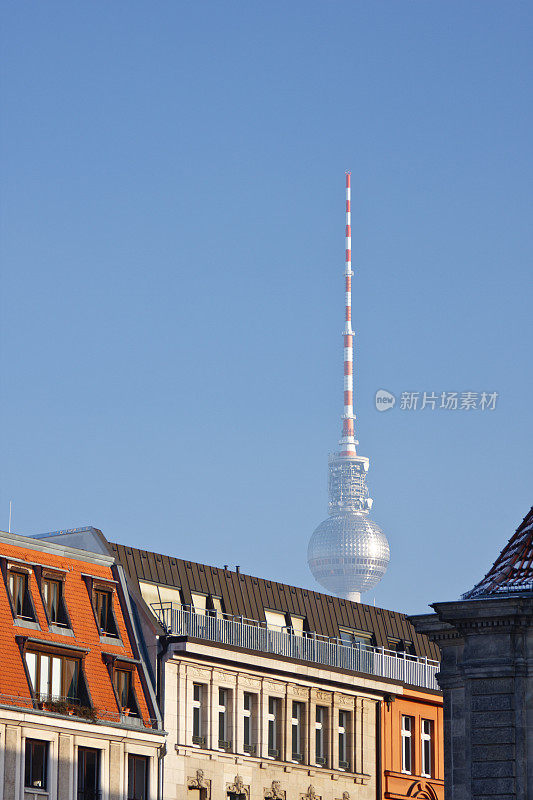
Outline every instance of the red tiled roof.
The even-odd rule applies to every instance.
[[[485,577],[471,590],[463,595],[463,599],[471,599],[479,597],[505,593],[532,592],[533,588],[533,506],[502,551]]]
[[[25,673],[22,656],[16,637],[26,637],[50,645],[59,644],[65,647],[82,648],[87,651],[83,658],[83,669],[90,696],[98,715],[104,719],[119,721],[120,716],[109,672],[102,658],[102,653],[110,653],[123,658],[134,659],[135,655],[128,635],[122,607],[116,591],[113,600],[113,609],[122,643],[101,642],[87,586],[81,574],[90,575],[100,580],[116,582],[111,566],[76,559],[29,547],[0,543],[0,558],[15,559],[50,568],[64,571],[64,597],[74,636],[63,635],[50,631],[38,586],[35,571],[31,569],[29,577],[29,586],[40,630],[21,624],[14,624],[5,581],[0,576],[0,696],[13,697],[31,699],[31,693]],[[137,669],[134,669],[134,687],[144,724],[150,727],[150,715]]]

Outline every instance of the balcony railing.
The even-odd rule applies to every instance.
[[[198,613],[174,603],[151,604],[154,612],[169,633],[282,656],[346,670],[374,675],[429,689],[439,689],[435,676],[439,668],[439,662],[401,652],[365,645],[347,643],[340,639],[331,639],[312,633],[297,635],[290,629],[275,630],[267,627],[266,623],[239,617],[233,617],[216,612]]]

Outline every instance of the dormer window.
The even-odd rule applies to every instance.
[[[43,600],[44,605],[48,615],[49,624],[64,627],[70,627],[63,595],[63,584],[61,580],[49,578],[43,578],[41,585]]]
[[[133,671],[130,669],[115,667],[113,674],[113,682],[120,708],[124,712],[135,716],[139,716],[139,710],[136,697],[133,686]]]
[[[93,591],[93,600],[95,615],[101,634],[105,636],[118,637],[118,632],[113,611],[113,591],[98,588]]]
[[[13,607],[14,617],[35,622],[36,618],[29,588],[28,574],[24,572],[19,572],[15,570],[10,570],[8,574],[8,585]]]

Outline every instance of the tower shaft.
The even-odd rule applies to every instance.
[[[342,431],[342,436],[339,442],[341,456],[356,456],[356,445],[354,425],[355,417],[353,409],[354,394],[353,377],[354,348],[353,346],[354,334],[351,323],[351,311],[352,289],[351,282],[353,274],[351,263],[351,173],[346,171],[346,214],[345,247],[345,325],[343,333],[344,345],[344,407]]]

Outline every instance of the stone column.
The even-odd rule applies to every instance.
[[[124,744],[120,742],[115,742],[111,741],[109,749],[109,796],[110,800],[123,800],[124,791],[127,787],[127,773],[124,777],[124,767],[125,755]],[[123,790],[122,785],[123,781],[126,785]]]
[[[69,734],[60,733],[58,745],[58,773],[57,794],[58,798],[68,798],[73,797],[74,789],[74,769],[75,765],[73,736]]]
[[[353,721],[351,733],[352,745],[352,767],[355,773],[363,773],[363,699],[357,696],[355,704],[355,710],[352,715]]]
[[[261,682],[261,688],[258,701],[258,712],[259,716],[257,725],[258,729],[258,755],[263,758],[268,758],[268,701],[269,695],[263,679]]]
[[[21,785],[20,781],[22,764],[22,745],[21,730],[18,726],[6,725],[5,732],[4,773],[4,788],[3,797],[7,799],[19,797]]]

